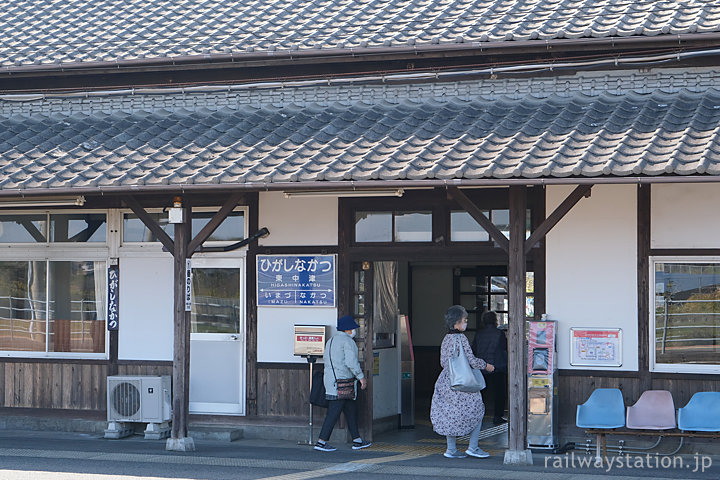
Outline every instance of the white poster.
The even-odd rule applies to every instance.
[[[570,362],[572,366],[622,366],[622,330],[618,328],[610,329],[570,328],[571,355]]]

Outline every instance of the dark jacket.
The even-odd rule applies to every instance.
[[[472,344],[472,350],[476,357],[480,358],[493,365],[498,372],[507,372],[507,341],[505,333],[497,328],[492,326],[488,326],[477,331]]]

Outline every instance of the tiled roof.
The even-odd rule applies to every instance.
[[[326,0],[18,0],[5,3],[0,11],[0,66],[7,67],[102,61],[118,61],[175,56],[344,48],[357,48],[522,40],[545,40],[563,38],[630,36],[716,32],[720,29],[720,2],[715,0]]]
[[[484,100],[477,97],[412,100],[408,99],[292,104],[250,102],[211,109],[215,102],[192,99],[198,107],[138,110],[106,110],[0,115],[0,190],[82,187],[124,187],[158,185],[262,184],[277,182],[454,179],[493,179],[583,176],[720,175],[720,91],[712,88],[700,90],[684,89],[668,92],[585,95],[579,92],[541,98],[529,95]],[[170,97],[159,96],[158,105],[170,105]]]

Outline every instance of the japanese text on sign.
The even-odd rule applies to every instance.
[[[299,256],[286,255],[257,255],[257,272],[258,306],[335,306],[335,257],[331,255]]]
[[[189,313],[192,309],[192,279],[191,260],[186,258],[186,267],[185,290],[185,311]]]
[[[597,365],[610,366],[622,366],[622,330],[618,328],[610,329],[582,329],[570,328],[571,333],[570,337],[571,343],[571,365],[582,365],[593,366]]]
[[[110,331],[118,330],[119,318],[119,266],[115,265],[108,268],[108,280],[107,313],[107,329]]]

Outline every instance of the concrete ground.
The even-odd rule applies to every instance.
[[[341,477],[350,480],[473,478],[541,480],[546,479],[585,480],[609,477],[627,479],[720,479],[720,456],[695,454],[683,448],[681,455],[655,456],[655,451],[672,452],[676,439],[665,439],[667,443],[647,453],[609,457],[601,466],[594,466],[592,455],[586,455],[582,448],[558,455],[534,453],[532,466],[510,466],[502,464],[507,442],[507,425],[496,426],[487,425],[481,436],[481,446],[491,454],[490,458],[447,459],[443,457],[444,439],[433,432],[429,424],[420,422],[415,428],[377,435],[372,447],[354,452],[347,443],[339,443],[337,452],[317,452],[304,442],[274,439],[242,438],[236,441],[195,439],[196,450],[192,452],[172,452],[165,450],[165,440],[145,440],[141,434],[117,440],[110,440],[97,433],[72,433],[37,430],[0,430],[0,479],[33,480],[133,480],[138,478],[207,479],[252,479],[293,480]]]

